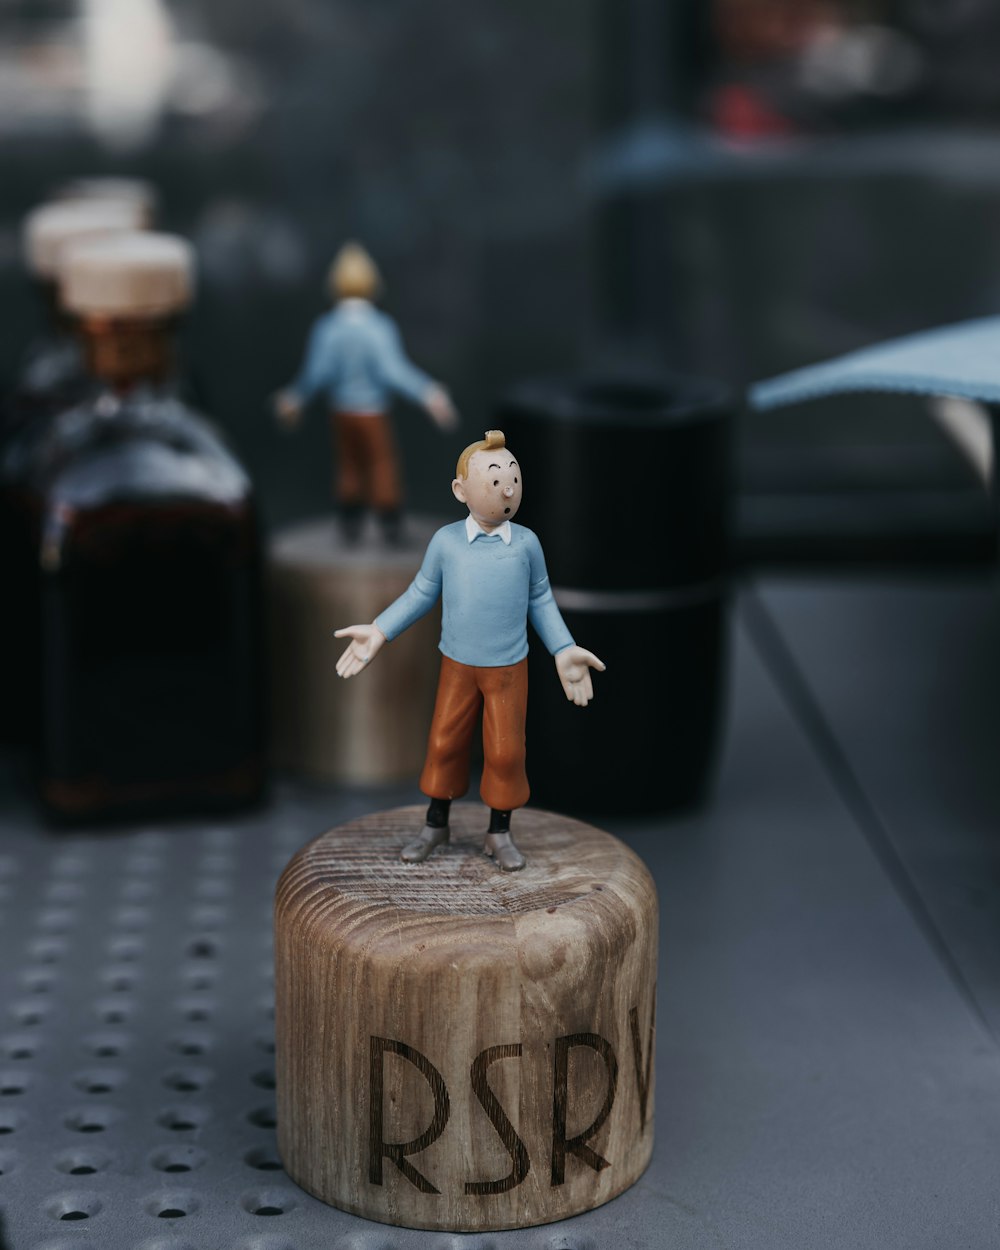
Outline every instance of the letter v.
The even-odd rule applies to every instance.
[[[655,1020],[656,1000],[655,987],[651,1006],[647,1055],[643,1063],[638,1013],[638,1009],[634,1006],[628,1011],[637,1088],[639,1100],[641,1130],[645,1131],[648,1099],[651,1086],[652,1064],[655,1047]]]

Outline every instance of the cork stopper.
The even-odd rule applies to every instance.
[[[137,178],[115,177],[88,177],[73,179],[59,186],[54,193],[53,199],[62,202],[79,201],[91,202],[96,201],[121,201],[134,205],[141,216],[141,224],[147,228],[152,225],[156,217],[159,199],[156,187],[149,181]]]
[[[144,224],[141,206],[127,200],[91,200],[47,203],[33,210],[25,219],[23,237],[25,259],[30,271],[41,279],[54,280],[57,276],[64,252],[69,246],[86,241],[108,237],[124,231],[141,229]]]
[[[73,314],[141,318],[166,317],[188,306],[192,296],[194,280],[194,255],[192,247],[180,237],[168,234],[135,232],[74,246],[67,254],[60,275],[60,298],[64,308]]]

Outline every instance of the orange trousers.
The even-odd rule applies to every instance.
[[[528,681],[527,658],[512,666],[476,667],[462,664],[442,655],[439,682],[424,767],[420,779],[420,788],[428,798],[453,799],[465,794],[468,788],[471,744],[479,709],[483,710],[484,769],[480,791],[483,802],[492,809],[507,810],[525,806],[530,794],[525,768],[525,725]]]
[[[334,494],[341,505],[367,505],[379,511],[395,511],[401,507],[402,495],[398,455],[390,420],[385,413],[362,414],[336,411],[332,416],[338,463]]]

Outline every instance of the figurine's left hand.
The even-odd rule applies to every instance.
[[[606,666],[596,655],[585,649],[575,645],[564,649],[555,656],[555,663],[561,683],[567,698],[579,706],[586,706],[593,697],[593,688],[591,675],[589,670],[593,668],[600,672],[605,671]]]
[[[303,404],[300,398],[291,391],[280,391],[273,396],[272,401],[275,415],[280,426],[287,430],[291,430],[297,427],[301,420]]]

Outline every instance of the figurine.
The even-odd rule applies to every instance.
[[[467,791],[471,740],[479,710],[483,709],[484,768],[480,795],[492,812],[484,849],[505,872],[521,869],[526,861],[510,836],[511,811],[526,804],[530,793],[525,771],[525,728],[527,689],[528,618],[553,657],[566,697],[582,708],[594,697],[590,668],[604,671],[605,665],[592,653],[576,645],[558,609],[548,579],[540,542],[530,529],[512,524],[522,498],[522,473],[501,431],[487,431],[485,439],[468,446],[459,458],[451,492],[469,509],[467,519],[440,528],[429,543],[421,568],[408,589],[370,624],[337,629],[336,636],[353,639],[336,664],[339,676],[350,679],[372,661],[382,647],[427,613],[442,596],[441,673],[420,787],[430,801],[423,830],[401,850],[404,863],[419,863],[449,839],[450,802]]]
[[[375,510],[387,542],[399,541],[402,494],[397,450],[388,415],[391,394],[398,394],[423,407],[443,431],[458,425],[457,413],[446,390],[411,363],[407,357],[395,322],[373,304],[381,286],[379,271],[365,249],[353,241],[342,248],[330,268],[329,283],[337,305],[317,320],[310,334],[304,363],[292,386],[278,393],[274,402],[278,421],[289,429],[298,425],[304,405],[319,391],[325,394],[331,407],[339,463],[335,489],[343,531],[348,541],[357,542],[366,508]]]

